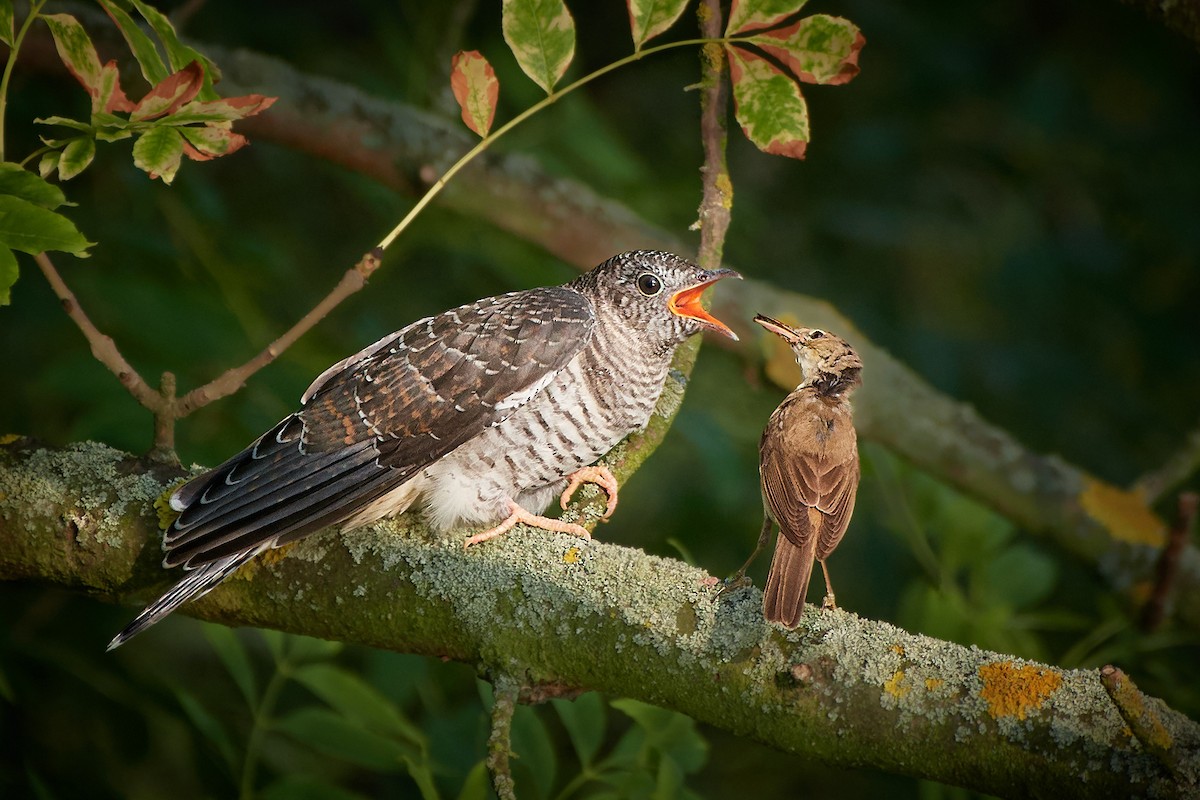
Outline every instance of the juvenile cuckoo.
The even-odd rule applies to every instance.
[[[835,598],[825,561],[842,540],[853,512],[860,471],[850,397],[861,382],[862,361],[842,338],[820,329],[792,328],[765,315],[756,315],[755,321],[788,342],[803,372],[803,380],[772,414],[760,440],[760,475],[765,521],[755,550],[741,569],[725,583],[729,589],[745,584],[745,571],[766,543],[775,523],[780,530],[763,597],[764,616],[789,628],[796,627],[802,614],[814,560],[821,564],[826,584],[825,607],[835,607]]]
[[[183,566],[187,574],[111,641],[112,650],[185,602],[206,593],[256,555],[336,524],[345,530],[401,513],[418,502],[433,527],[444,530],[464,525],[490,528],[466,540],[467,545],[493,538],[519,523],[588,537],[586,528],[539,516],[559,493],[563,503],[583,480],[600,484],[610,495],[605,517],[616,507],[617,482],[605,468],[589,467],[627,435],[646,426],[664,384],[675,348],[705,328],[736,338],[731,329],[702,309],[701,295],[712,282],[737,273],[726,269],[707,271],[669,252],[637,251],[618,255],[567,284],[489,297],[413,323],[325,370],[302,395],[301,407],[227,461],[174,491],[169,502],[180,514],[164,534],[165,567]]]

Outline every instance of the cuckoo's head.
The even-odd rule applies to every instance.
[[[791,348],[804,374],[804,381],[801,386],[813,386],[824,395],[839,395],[850,392],[861,385],[862,361],[852,347],[843,339],[837,335],[821,329],[802,327],[794,328],[770,317],[758,313],[753,320],[764,328],[785,340]]]
[[[706,270],[682,258],[666,252],[646,250],[626,252],[613,257],[570,284],[591,297],[601,315],[614,314],[619,322],[653,342],[668,343],[672,346],[705,329],[712,330],[736,340],[736,336],[729,327],[708,313],[701,304],[701,296],[710,285],[725,277],[742,277],[731,269]]]

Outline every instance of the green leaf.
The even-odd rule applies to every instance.
[[[101,78],[101,65],[96,51],[88,35],[80,23],[69,14],[54,14],[41,16],[49,28],[61,60],[76,79],[94,96],[99,93]]]
[[[311,776],[293,774],[282,776],[257,795],[261,800],[364,800],[366,796],[343,788],[326,783],[318,778]]]
[[[226,626],[215,624],[204,624],[202,628],[204,635],[242,694],[248,707],[255,708],[258,704],[258,691],[252,664],[245,648],[232,630]]]
[[[752,36],[747,40],[782,62],[798,80],[811,83],[835,85],[847,83],[859,73],[858,59],[865,40],[857,26],[845,19],[822,14],[805,18],[788,27],[765,32]]]
[[[481,760],[470,771],[456,800],[488,800],[492,795],[492,784],[485,760]]]
[[[549,94],[565,72],[573,57],[575,44],[575,27],[573,19],[563,0],[502,0],[502,27],[504,37],[523,71]]]
[[[11,290],[19,278],[19,267],[15,255],[11,249],[0,245],[0,305],[9,305],[11,301]],[[11,700],[11,689],[5,684],[6,692],[0,692]]]
[[[34,204],[22,198],[9,195],[0,195],[0,243],[17,251],[35,254],[45,251],[62,251],[83,256],[87,248],[94,244],[87,241],[70,220],[58,213]]]
[[[61,152],[56,150],[44,154],[39,162],[38,173],[40,177],[45,178],[56,171],[58,163],[61,157]]]
[[[201,62],[204,69],[203,87],[199,95],[202,100],[216,100],[220,98],[211,85],[220,79],[220,73],[216,66],[206,57],[193,48],[181,42],[170,20],[161,12],[141,0],[132,0],[132,3],[158,37],[167,53],[169,68],[173,71],[181,70],[193,61]]]
[[[69,118],[58,116],[52,116],[43,118],[35,118],[34,122],[38,124],[51,125],[66,127],[89,133],[93,130],[93,125]]]
[[[238,762],[238,757],[231,740],[218,719],[213,716],[190,694],[182,689],[176,688],[175,693],[180,706],[193,725],[204,737],[208,742],[214,746],[227,766],[232,770]]]
[[[100,4],[117,26],[138,63],[143,76],[151,86],[155,86],[165,79],[170,73],[153,41],[132,18],[125,9],[112,0],[99,0]]]
[[[586,692],[572,701],[556,699],[551,702],[567,731],[579,760],[583,766],[590,766],[604,740],[606,725],[606,717],[603,699],[597,692]]]
[[[328,663],[318,663],[300,667],[294,671],[293,678],[348,719],[377,732],[408,740],[414,747],[423,748],[426,740],[420,729],[407,720],[397,707],[376,689],[353,673]]]
[[[499,85],[493,67],[479,51],[461,51],[452,56],[451,86],[453,94],[460,107],[463,121],[471,130],[482,137],[486,137],[494,120],[498,97]]]
[[[13,3],[12,0],[0,0],[0,40],[7,44],[10,48],[14,46],[15,36]]]
[[[200,62],[194,61],[182,69],[173,73],[153,87],[132,110],[130,117],[132,121],[139,121],[153,119],[173,113],[194,99],[202,86],[204,73]]]
[[[631,717],[646,733],[646,745],[673,759],[685,774],[699,770],[707,760],[708,744],[698,732],[694,720],[682,714],[631,699],[619,699],[611,702],[612,706]]]
[[[759,149],[768,153],[803,159],[809,138],[809,128],[806,104],[795,81],[780,72],[773,64],[757,54],[735,47],[727,47],[735,104],[735,115],[745,134]]]
[[[677,20],[687,5],[688,0],[626,0],[635,50],[639,50],[650,39],[668,30]]]
[[[802,9],[808,0],[733,0],[730,10],[726,30],[727,36],[779,25]]]
[[[327,709],[313,707],[300,709],[275,723],[274,727],[318,752],[375,770],[393,772],[403,769],[406,757],[411,755],[411,749],[403,743],[368,730]]]
[[[133,147],[134,165],[148,173],[151,179],[161,177],[164,183],[168,184],[172,182],[180,164],[183,150],[183,137],[174,127],[156,127],[149,130],[138,138]]]
[[[79,137],[70,141],[63,150],[58,165],[58,172],[60,180],[69,180],[84,171],[94,158],[95,154],[95,142],[89,137]]]
[[[16,164],[3,161],[0,165],[0,195],[11,195],[21,198],[51,211],[67,202],[65,196],[60,189]]]
[[[512,750],[519,756],[513,766],[527,772],[528,777],[532,779],[535,791],[522,793],[538,797],[549,797],[553,789],[557,767],[554,747],[546,730],[536,712],[528,706],[518,706],[514,712],[511,733]]]
[[[297,635],[286,635],[288,657],[293,661],[298,663],[328,660],[333,658],[345,648],[342,643],[309,636]]]

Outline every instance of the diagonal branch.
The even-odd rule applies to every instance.
[[[342,641],[460,660],[492,674],[520,674],[525,684],[595,689],[673,708],[722,729],[830,763],[923,777],[998,795],[1098,797],[1138,795],[1170,798],[1194,796],[1200,774],[1200,726],[1141,693],[1123,703],[1126,714],[1145,703],[1155,751],[1149,752],[1108,695],[1098,670],[1066,670],[917,635],[842,611],[811,610],[794,633],[763,623],[756,589],[717,601],[710,577],[700,569],[624,547],[517,529],[498,543],[464,552],[458,538],[436,538],[410,516],[340,536],[328,533],[305,539],[280,558],[252,565],[185,610],[188,614],[229,624],[262,626]],[[0,579],[51,582],[115,601],[148,598],[163,581],[154,501],[179,472],[147,473],[142,463],[102,445],[86,444],[62,450],[0,448]],[[102,648],[109,632],[93,631],[94,647]],[[153,646],[154,631],[137,646]]]

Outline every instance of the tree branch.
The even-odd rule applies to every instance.
[[[389,649],[457,659],[494,673],[520,674],[532,685],[588,688],[642,699],[789,752],[803,753],[835,765],[872,767],[1009,796],[1114,797],[1135,794],[1168,798],[1194,795],[1200,773],[1200,727],[1151,699],[1156,752],[1150,752],[1129,729],[1095,670],[1065,670],[916,635],[842,611],[809,610],[799,630],[789,633],[762,620],[757,589],[716,601],[710,578],[699,569],[623,547],[518,529],[499,543],[463,552],[459,537],[437,538],[409,516],[346,534],[319,533],[275,558],[260,559],[184,610],[203,619],[272,628]],[[155,593],[164,580],[154,502],[178,476],[180,471],[145,464],[99,444],[83,444],[60,450],[0,447],[0,580],[37,580],[79,589],[105,600],[142,600]],[[94,631],[94,647],[102,648],[109,632]]]

